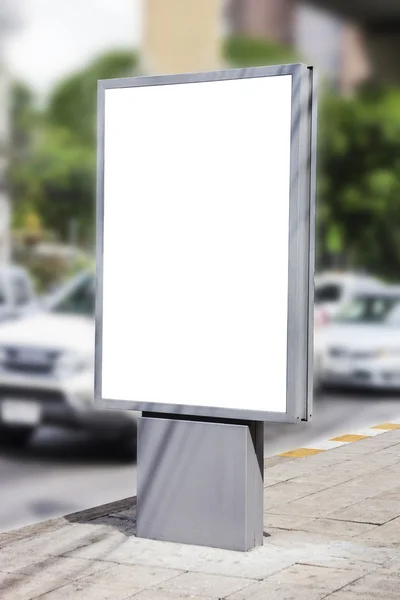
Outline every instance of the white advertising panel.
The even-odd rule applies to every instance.
[[[266,68],[193,75],[99,81],[99,125],[97,233],[96,400],[102,406],[157,412],[262,420],[271,419],[292,421],[309,418],[310,371],[313,234],[312,83],[311,71],[302,65],[291,65],[279,68]]]

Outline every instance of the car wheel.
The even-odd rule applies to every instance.
[[[117,457],[123,462],[132,462],[136,460],[137,456],[137,437],[131,433],[123,436],[119,439],[116,445],[116,449]]]
[[[0,445],[3,446],[15,446],[13,447],[24,446],[29,440],[34,432],[34,428],[30,427],[12,427],[4,426],[0,425]]]

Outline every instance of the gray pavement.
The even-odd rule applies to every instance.
[[[80,600],[178,600],[182,598],[244,600],[369,600],[398,600],[400,596],[400,429],[302,459],[268,458],[265,462],[264,546],[245,554],[234,552],[139,539],[135,537],[135,499],[131,498],[104,506],[0,535],[0,597],[4,600]]]
[[[18,451],[2,450],[0,454],[0,479],[1,483],[0,506],[0,531],[22,526],[126,497],[136,494],[136,466],[120,464],[110,448],[83,435],[51,429],[46,429],[39,433],[28,447]],[[313,444],[344,433],[356,433],[361,428],[400,418],[400,400],[398,396],[380,396],[375,394],[351,393],[327,393],[315,400],[313,422],[291,425],[270,423],[265,425],[265,456],[270,456],[296,448]]]

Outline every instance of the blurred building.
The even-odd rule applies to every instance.
[[[344,94],[350,94],[364,81],[370,77],[371,68],[365,43],[363,36],[362,29],[358,26],[342,19],[329,12],[304,4],[296,3],[296,17],[294,24],[293,44],[298,50],[302,57],[316,66],[328,79],[338,91]]]
[[[358,27],[339,18],[330,13],[295,0],[230,0],[228,8],[229,33],[236,35],[268,39],[279,44],[290,45],[296,48],[303,60],[311,63],[343,93],[350,93],[370,75],[370,67],[361,32]]]
[[[0,64],[0,265],[8,261],[10,252],[10,237],[9,233],[10,221],[10,204],[8,194],[6,181],[7,159],[8,136],[9,130],[9,107],[8,80],[7,73],[1,61]]]
[[[15,10],[15,4],[9,0],[0,0],[0,265],[9,261],[10,257],[10,230],[11,210],[6,177],[8,163],[10,124],[10,90],[11,90],[9,73],[5,61],[5,52],[4,52],[6,36],[13,30],[16,25]]]
[[[289,0],[232,0],[227,7],[231,28],[231,33],[238,35],[259,38],[266,38],[277,43],[292,44],[293,40],[293,30],[296,8],[293,2]]]
[[[144,72],[151,74],[159,74],[211,70],[218,68],[220,64],[220,49],[222,34],[222,26],[220,17],[221,9],[221,0],[146,0],[143,4],[142,68]]]

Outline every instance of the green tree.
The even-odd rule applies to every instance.
[[[290,63],[298,61],[296,57],[296,52],[290,47],[277,44],[264,39],[251,38],[239,36],[233,36],[227,38],[224,43],[223,50],[224,57],[230,65],[237,67],[246,67],[265,66],[286,63]]]
[[[37,137],[28,159],[13,174],[13,181],[14,187],[24,198],[21,216],[25,217],[27,211],[34,210],[39,213],[46,227],[56,231],[62,239],[67,237],[70,220],[76,218],[84,231],[88,236],[92,230],[94,210],[94,190],[95,152],[89,147],[78,143],[76,139],[68,130],[53,127],[44,129]]]
[[[117,50],[103,54],[83,69],[61,81],[52,92],[49,99],[46,116],[50,125],[64,128],[70,130],[82,143],[90,145],[94,143],[96,135],[96,118],[97,80],[132,76],[137,65],[137,56],[130,50]]]
[[[87,242],[93,238],[94,216],[96,148],[96,92],[98,80],[133,75],[137,59],[131,50],[121,50],[104,53],[81,70],[60,82],[50,96],[48,104],[41,114],[35,114],[35,118],[28,119],[29,92],[25,89],[16,88],[14,96],[14,114],[16,149],[15,156],[11,166],[10,176],[15,202],[15,222],[20,225],[28,212],[35,211],[40,214],[44,227],[54,230],[62,240],[67,238],[70,220],[75,219],[79,224],[79,231]]]
[[[363,267],[391,278],[397,278],[400,271],[400,91],[396,89],[362,93],[350,100],[332,96],[325,98],[321,107],[320,122],[320,179],[319,194],[320,208],[318,212],[320,229],[322,236],[320,249],[322,263],[327,253],[331,255],[341,252],[347,257],[347,267]]]

